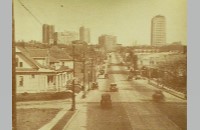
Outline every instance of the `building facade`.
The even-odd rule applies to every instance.
[[[159,46],[166,45],[166,20],[164,16],[159,15],[155,16],[153,19],[152,17],[151,26],[151,45],[154,46]]]
[[[54,37],[56,44],[64,44],[68,45],[72,43],[72,41],[77,40],[78,40],[78,33],[74,32],[67,31],[65,32],[56,32],[54,33]]]
[[[81,26],[79,30],[80,40],[85,42],[87,43],[90,43],[90,29],[89,28],[85,28],[83,25],[82,28]]]
[[[64,64],[63,64],[58,68],[56,68],[47,64],[46,64],[48,60],[51,63],[63,62],[56,58],[59,61],[52,61],[47,59],[49,59],[46,55],[47,53],[43,50],[30,50],[25,48],[17,47],[16,48],[16,57],[15,55],[16,61],[15,65],[16,69],[16,89],[17,93],[25,93],[23,92],[33,93],[59,91],[66,90],[66,85],[68,85],[72,80],[73,75],[72,70],[72,69]],[[44,51],[46,53],[38,53]]]
[[[117,43],[117,37],[116,36],[108,35],[103,35],[99,37],[99,42],[100,46],[104,47],[106,51],[114,51]]]
[[[42,30],[43,38],[43,43],[50,44],[54,44],[54,37],[55,29],[54,25],[43,24]]]

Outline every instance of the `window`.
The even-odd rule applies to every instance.
[[[24,83],[24,81],[23,76],[20,76],[19,79],[19,86],[22,87],[23,87]]]
[[[48,83],[51,82],[55,81],[53,79],[55,78],[52,76],[48,76],[47,81],[48,79]]]
[[[23,67],[23,62],[20,62],[19,65],[19,67]]]
[[[18,64],[19,60],[20,59],[16,58],[16,65],[14,66],[18,67]]]
[[[33,78],[35,78],[35,75],[33,74],[30,76]]]

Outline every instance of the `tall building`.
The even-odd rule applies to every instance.
[[[54,25],[43,24],[42,30],[43,34],[43,43],[52,44],[54,43],[54,34],[55,30]]]
[[[103,35],[99,37],[99,44],[103,47],[104,47],[106,51],[114,51],[115,48],[117,43],[117,37],[116,36],[108,35]]]
[[[152,46],[156,46],[165,45],[166,43],[166,20],[164,16],[158,15],[154,17],[153,16],[151,23],[151,44]]]
[[[89,28],[85,28],[83,25],[82,28],[81,26],[79,30],[80,40],[85,42],[87,43],[90,43],[90,29]]]
[[[64,31],[66,32],[55,32],[54,35],[54,39],[57,45],[58,44],[64,44],[68,45],[72,43],[72,41],[77,40],[78,40],[78,33],[69,31]]]

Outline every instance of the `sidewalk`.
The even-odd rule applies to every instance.
[[[84,105],[82,104],[76,112],[67,123],[64,127],[63,130],[87,130],[86,125],[87,127],[87,108],[86,104]]]
[[[64,116],[69,110],[71,108],[71,103],[69,102],[70,104],[66,105],[65,103],[65,107],[60,110],[54,118],[49,122],[40,128],[39,130],[51,130]],[[84,101],[83,97],[82,99],[83,92],[81,92],[77,95],[76,96],[76,102],[80,102],[79,103]],[[72,114],[72,118],[68,121],[69,123],[71,119],[72,121],[72,119],[79,111],[79,109],[81,109],[82,104],[76,104],[76,106],[77,110],[75,112],[73,116]],[[39,101],[38,102],[39,104]]]
[[[87,109],[86,102],[87,100],[90,101],[90,97],[95,97],[96,94],[97,96],[97,91],[93,90],[91,90],[86,92],[86,97],[84,98],[82,98],[83,93],[84,95],[83,91],[76,95],[76,108],[75,112],[66,124],[63,129],[64,130],[85,130],[87,129],[83,126],[86,126],[86,113]],[[60,121],[69,110],[71,107],[71,103],[70,105],[66,105],[51,121],[39,129],[40,130],[50,130]]]

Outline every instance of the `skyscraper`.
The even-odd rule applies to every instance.
[[[116,36],[108,35],[103,35],[99,37],[99,43],[103,48],[104,46],[105,50],[109,52],[110,51],[114,51],[117,43],[117,37]]]
[[[53,44],[54,42],[54,34],[55,30],[54,25],[43,24],[42,33],[43,31],[43,43]]]
[[[153,16],[151,23],[151,44],[152,46],[156,46],[165,45],[166,43],[166,21],[164,16],[158,15],[154,17]]]
[[[89,28],[85,28],[83,25],[82,28],[81,26],[79,30],[80,40],[85,42],[87,43],[90,43],[90,32]]]

